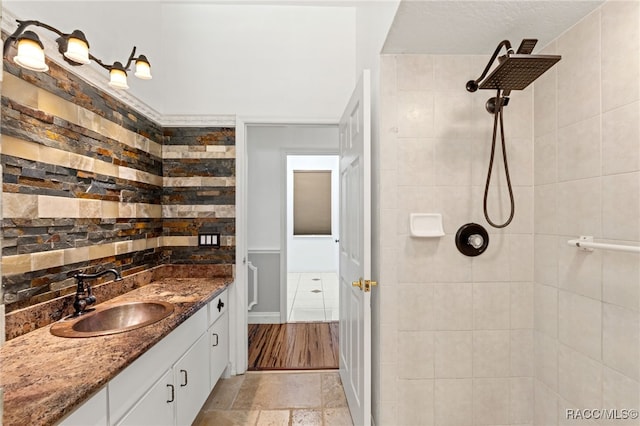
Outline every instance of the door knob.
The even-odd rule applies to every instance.
[[[358,281],[353,281],[352,284],[353,287],[357,287],[361,289],[362,291],[363,287],[363,280],[361,279]]]

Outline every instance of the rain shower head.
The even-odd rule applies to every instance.
[[[521,90],[523,90],[561,59],[561,56],[553,55],[508,54],[491,73],[478,86],[479,89]]]
[[[509,225],[514,217],[515,209],[515,201],[509,171],[506,150],[505,134],[503,124],[503,108],[508,105],[511,90],[523,90],[561,59],[561,56],[553,55],[531,55],[537,41],[536,39],[523,39],[515,54],[508,39],[500,42],[479,78],[475,80],[469,80],[466,84],[466,89],[470,92],[474,92],[480,89],[493,89],[497,91],[496,96],[489,99],[485,105],[487,112],[494,115],[494,120],[491,151],[483,201],[483,210],[485,218],[490,225],[496,228],[503,228]],[[509,217],[504,223],[496,223],[489,217],[487,205],[488,195],[494,160],[498,130],[499,128],[502,149],[504,170],[510,199],[510,212]],[[499,63],[492,72],[486,77],[497,58]],[[506,54],[498,58],[499,53],[504,46]]]
[[[478,79],[468,81],[466,87],[469,92],[474,92],[479,89],[491,89],[504,91],[506,97],[511,90],[523,90],[562,58],[558,55],[532,55],[531,53],[537,41],[536,39],[524,39],[519,46],[518,51],[514,54],[509,42],[505,40],[498,45],[482,74]],[[499,58],[499,63],[489,76],[485,78],[496,58],[500,50],[503,46],[507,48],[507,53]]]

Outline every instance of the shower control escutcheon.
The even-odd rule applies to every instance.
[[[473,257],[482,254],[487,249],[489,242],[489,237],[485,228],[481,225],[474,223],[467,223],[459,228],[455,237],[456,246],[461,253],[467,256]]]

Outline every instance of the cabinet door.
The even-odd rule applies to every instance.
[[[229,359],[229,341],[228,318],[228,313],[225,312],[209,329],[210,359],[210,388],[213,388],[227,366]]]
[[[201,309],[136,360],[110,381],[108,387],[110,420],[112,424],[117,423],[134,404],[139,399],[153,386],[165,371],[171,368],[176,361],[188,350],[207,329],[207,309]]]
[[[67,417],[60,422],[60,426],[79,426],[96,425],[107,426],[107,389],[106,386],[79,407]]]
[[[176,424],[179,426],[186,426],[191,425],[208,396],[210,391],[209,384],[209,362],[208,340],[207,335],[203,334],[196,342],[174,366],[174,381],[176,388],[177,409],[176,412]]]
[[[118,424],[122,426],[130,425],[135,426],[170,426],[174,424],[174,408],[176,404],[177,390],[174,386],[173,381],[173,370],[167,370],[164,374],[124,417]]]

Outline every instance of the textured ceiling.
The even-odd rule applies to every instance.
[[[535,1],[459,1],[403,0],[400,4],[384,46],[382,53],[468,54],[490,54],[502,39],[508,39],[516,49],[522,38],[535,38],[539,40],[536,51],[543,47],[572,26],[603,2],[599,1],[580,1],[576,0],[550,1],[539,0]]]

